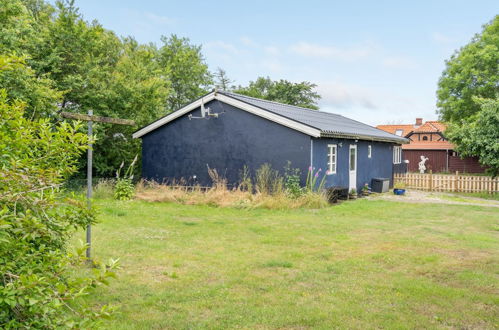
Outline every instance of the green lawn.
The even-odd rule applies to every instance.
[[[499,328],[499,209],[490,207],[431,204],[414,204],[385,201],[359,200],[319,210],[244,210],[136,201],[128,202],[98,200],[101,223],[94,227],[94,253],[99,258],[120,257],[122,268],[118,273],[120,278],[108,287],[99,288],[87,301],[92,304],[110,303],[118,306],[118,314],[101,325],[105,329],[192,328],[431,328]]]

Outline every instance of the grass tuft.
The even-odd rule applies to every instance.
[[[183,222],[184,225],[189,226],[194,226],[198,224],[199,223],[193,222]]]
[[[292,268],[293,266],[293,264],[291,262],[275,260],[274,260],[266,262],[263,266],[266,267],[275,267],[288,268]]]

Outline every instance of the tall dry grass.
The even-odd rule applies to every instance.
[[[271,195],[278,195],[284,192],[284,178],[280,176],[278,171],[272,168],[270,164],[266,163],[256,170],[255,183],[256,191],[262,194]]]
[[[137,184],[136,189],[135,198],[142,200],[153,202],[172,202],[184,204],[201,205],[209,205],[221,207],[246,208],[286,209],[307,208],[321,208],[329,206],[324,194],[315,192],[307,192],[297,198],[293,198],[282,189],[271,194],[258,191],[255,193],[240,188],[228,189],[223,178],[216,173],[209,173],[216,178],[212,187],[208,189],[204,189],[198,186],[194,187],[189,187],[173,184],[165,185],[147,181],[141,181]]]

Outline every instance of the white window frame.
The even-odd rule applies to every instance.
[[[335,144],[329,144],[328,147],[328,154],[327,163],[328,167],[329,175],[334,174],[336,174],[337,170],[337,156],[338,158],[337,145]],[[334,162],[333,159],[333,154],[334,156]]]
[[[372,146],[370,145],[368,145],[368,158],[371,158],[372,156]]]
[[[401,146],[394,146],[393,149],[393,164],[400,164],[402,161],[402,150]]]

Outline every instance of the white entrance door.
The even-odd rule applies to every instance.
[[[349,190],[354,189],[358,189],[356,188],[357,184],[356,182],[357,172],[357,146],[355,145],[350,145],[349,154]]]

